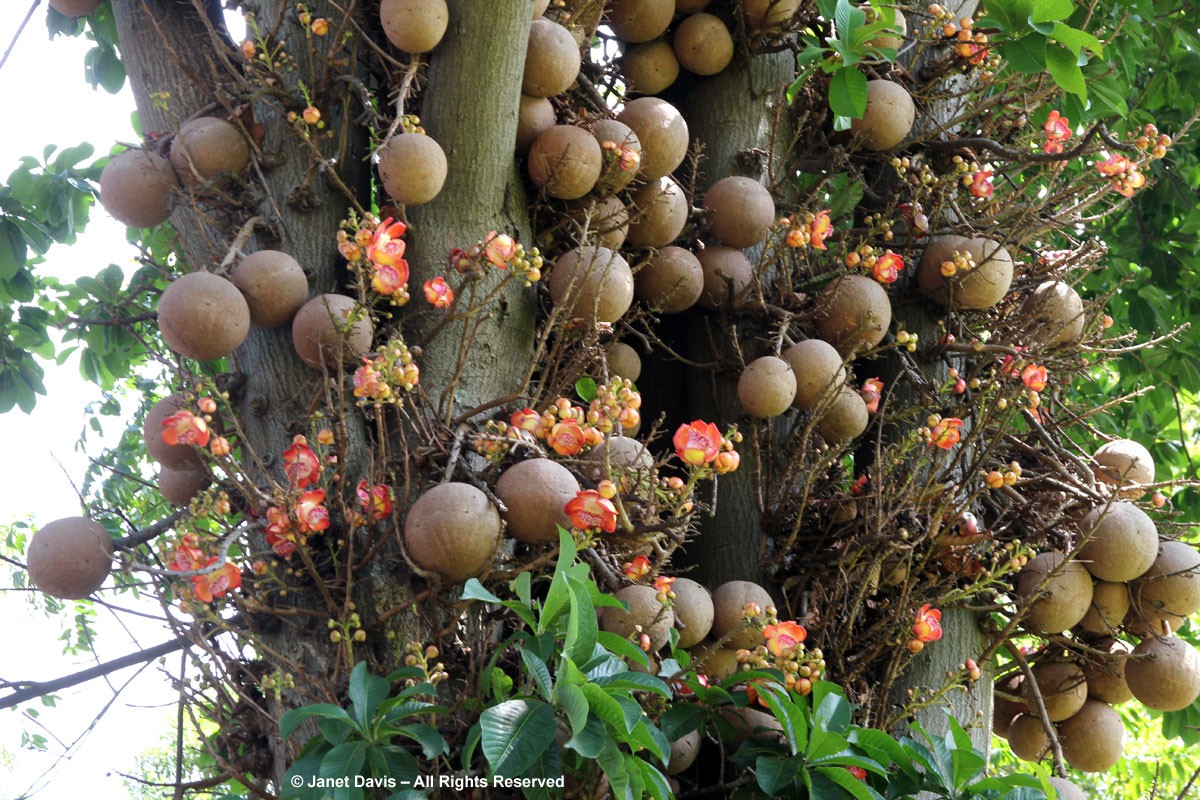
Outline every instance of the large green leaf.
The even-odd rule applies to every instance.
[[[507,701],[484,711],[480,716],[481,736],[481,747],[494,773],[508,777],[518,776],[537,760],[543,750],[554,746],[556,730],[554,707],[535,700],[517,699]]]
[[[357,664],[351,673],[348,692],[356,720],[364,731],[368,730],[376,711],[381,703],[386,700],[390,691],[390,686],[387,680],[371,673],[366,662],[362,661]]]
[[[339,706],[332,704],[320,703],[286,711],[280,718],[280,734],[283,739],[290,737],[297,727],[307,719],[317,717],[343,722],[348,726],[352,726],[353,722],[345,710]]]
[[[569,576],[567,582],[570,598],[566,639],[564,645],[565,652],[577,663],[583,663],[589,659],[595,649],[598,628],[596,613],[591,601],[589,593],[584,584]]]
[[[1080,66],[1077,57],[1064,47],[1053,43],[1048,45],[1045,53],[1047,68],[1057,84],[1066,91],[1078,97],[1082,103],[1087,101],[1087,86]]]
[[[829,93],[830,108],[836,115],[851,118],[861,118],[865,112],[868,93],[868,82],[866,76],[858,70],[847,66],[831,74]]]

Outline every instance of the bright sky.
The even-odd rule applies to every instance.
[[[126,670],[62,694],[56,708],[44,708],[36,723],[11,710],[0,710],[0,766],[7,752],[15,760],[12,775],[0,767],[0,800],[11,800],[39,787],[37,800],[77,800],[84,786],[89,800],[129,800],[117,771],[132,772],[136,756],[172,730],[175,696],[164,677],[164,671],[178,672],[179,657],[149,667],[116,701],[107,715],[88,732],[94,717],[136,670]],[[6,0],[0,4],[0,48],[6,48],[32,3],[39,6],[0,73],[0,89],[9,122],[0,135],[0,182],[4,182],[22,155],[40,156],[47,142],[63,148],[90,140],[102,154],[115,142],[136,139],[129,121],[135,103],[127,90],[117,97],[87,87],[82,64],[90,44],[82,39],[47,39],[44,4],[39,0]],[[27,518],[37,524],[80,513],[73,482],[81,480],[88,462],[76,444],[86,420],[85,406],[101,396],[98,389],[80,379],[76,360],[62,367],[46,366],[46,394],[30,416],[16,410],[0,416],[0,438],[9,457],[0,463],[4,491],[0,498],[0,524]],[[0,647],[0,678],[11,680],[47,680],[91,666],[94,660],[62,656],[61,625],[30,605],[28,594],[0,591],[0,614],[5,619],[4,642]],[[125,240],[124,229],[97,207],[87,230],[76,246],[54,248],[43,268],[63,279],[94,274],[111,262],[128,267],[135,253]],[[119,623],[113,613],[98,607],[98,656],[103,661],[167,640],[168,634],[156,623],[123,614]],[[22,730],[47,735],[51,753],[63,753],[80,735],[84,739],[66,760],[20,748]],[[105,434],[119,436],[122,422],[105,417]],[[131,597],[109,594],[108,599],[121,606],[135,605]],[[91,436],[88,451],[98,455],[103,445]],[[7,569],[0,566],[0,587],[10,586]]]

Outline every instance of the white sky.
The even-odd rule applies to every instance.
[[[82,62],[90,43],[80,38],[49,41],[45,25],[45,3],[41,3],[0,73],[0,95],[6,108],[6,124],[0,132],[0,183],[4,182],[22,155],[40,156],[47,142],[63,148],[90,140],[101,154],[117,142],[135,139],[129,118],[135,104],[127,90],[116,97],[87,87]],[[84,786],[89,800],[128,800],[118,771],[132,772],[136,755],[172,730],[175,700],[161,670],[178,671],[178,655],[153,665],[119,698],[105,717],[48,779],[38,779],[57,759],[20,748],[21,731],[46,733],[13,710],[0,710],[0,753],[7,751],[16,760],[12,775],[0,768],[0,800],[11,800],[38,784],[37,800],[77,800]],[[26,518],[38,524],[81,513],[73,483],[82,479],[88,458],[75,447],[86,420],[84,406],[101,396],[98,389],[79,378],[77,359],[62,367],[46,366],[46,394],[30,416],[16,410],[0,416],[0,437],[8,456],[0,462],[0,524]],[[91,666],[95,661],[62,656],[60,623],[46,618],[19,592],[0,592],[0,612],[6,623],[0,648],[0,678],[11,680],[47,680]],[[128,267],[134,255],[121,226],[96,207],[87,230],[74,247],[55,247],[43,268],[65,279],[96,273],[111,262]],[[112,698],[112,690],[101,680],[60,694],[59,707],[43,709],[39,720],[66,744],[49,746],[57,753],[86,731],[99,709]],[[99,659],[106,660],[167,640],[168,634],[154,622],[123,615],[126,631],[111,613],[98,607]],[[0,1],[0,52],[5,49],[34,0]],[[119,687],[133,675],[134,669],[108,676],[112,686]],[[106,434],[119,435],[122,422],[105,417]],[[134,605],[131,598],[109,593],[108,599],[122,606]],[[0,587],[10,586],[7,567],[0,566]],[[91,436],[88,448],[97,455],[102,445]]]

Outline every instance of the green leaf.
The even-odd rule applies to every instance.
[[[591,601],[587,588],[579,581],[572,578],[566,578],[571,599],[566,638],[564,645],[565,652],[574,662],[581,663],[590,658],[596,646],[598,629],[596,613]]]
[[[574,733],[564,746],[575,751],[582,757],[588,759],[595,759],[608,746],[613,743],[613,739],[609,733],[605,724],[598,716],[589,715],[586,723],[583,729]]]
[[[500,598],[493,594],[482,585],[477,578],[469,578],[464,585],[459,600],[478,600],[498,604],[502,602]],[[523,573],[525,576],[529,573]]]
[[[756,686],[759,695],[767,705],[769,709],[781,726],[788,741],[790,752],[794,756],[805,750],[808,743],[808,727],[802,710],[792,702],[786,690],[777,684],[769,683],[761,683]]]
[[[1069,18],[1074,11],[1074,3],[1070,0],[1038,0],[1028,18],[1029,23],[1036,23],[1061,20]]]
[[[365,761],[366,751],[366,744],[360,740],[339,745],[334,747],[322,758],[319,773],[321,777],[336,778],[359,774]]]
[[[422,753],[427,760],[433,760],[450,751],[447,744],[438,729],[428,723],[413,723],[401,727],[398,733],[419,743],[422,749]]]
[[[645,788],[653,800],[672,800],[675,796],[666,777],[653,765],[642,759],[630,759],[630,764],[635,764],[641,772]]]
[[[557,707],[564,711],[570,724],[573,735],[578,735],[587,723],[589,706],[586,698],[579,686],[561,680],[555,687],[555,702]]]
[[[369,670],[366,661],[357,664],[351,673],[348,692],[355,716],[360,726],[364,731],[368,729],[379,705],[388,697],[390,686],[386,679],[372,674]]]
[[[533,605],[532,599],[531,586],[532,577],[530,572],[521,572],[510,584],[510,588],[522,603],[527,607],[532,609]]]
[[[12,220],[0,219],[0,231],[3,235],[0,239],[0,280],[11,280],[25,264],[27,254],[26,241],[19,228]]]
[[[660,763],[666,764],[670,751],[670,744],[659,728],[650,723],[644,716],[633,728],[632,737],[633,741],[645,748],[657,757]]]
[[[632,671],[624,671],[614,675],[601,677],[594,680],[597,684],[610,690],[619,689],[650,692],[670,700],[671,693],[666,684],[660,678],[644,673]]]
[[[1119,116],[1124,117],[1129,114],[1129,110],[1124,93],[1116,84],[1115,80],[1104,79],[1091,82],[1089,86],[1089,93],[1093,103],[1105,110]]]
[[[593,378],[585,376],[576,381],[574,386],[577,394],[584,402],[589,403],[596,398],[598,386],[596,381]]]
[[[795,783],[800,765],[800,760],[795,758],[789,758],[773,755],[763,755],[758,757],[755,763],[755,777],[760,788],[769,796],[777,797],[783,795],[783,789]]]
[[[522,648],[520,653],[525,669],[533,679],[538,691],[547,702],[552,701],[553,683],[548,666],[543,659],[529,650]]]
[[[1052,44],[1047,47],[1046,54],[1046,60],[1047,68],[1057,84],[1066,91],[1079,97],[1082,103],[1087,101],[1087,86],[1081,68],[1077,62],[1077,57],[1062,45]]]
[[[706,710],[698,705],[691,703],[677,703],[666,709],[659,722],[660,726],[664,734],[669,740],[673,741],[701,727],[709,716]]]
[[[320,703],[286,711],[280,718],[280,734],[283,739],[288,739],[298,726],[307,719],[315,717],[342,721],[348,726],[354,724],[349,715],[342,707],[332,704]]]
[[[1103,45],[1097,37],[1085,31],[1074,28],[1060,22],[1056,22],[1049,37],[1069,49],[1075,56],[1079,56],[1082,49],[1086,49],[1098,55],[1103,55]]]
[[[494,774],[515,778],[537,760],[543,750],[554,746],[556,730],[554,707],[527,698],[507,701],[484,711],[480,716],[481,746]]]
[[[1022,30],[1034,9],[1034,0],[989,0],[986,4],[987,16],[977,22],[977,27],[995,27],[1006,33],[1016,34]]]
[[[650,668],[650,661],[648,655],[641,649],[625,638],[613,633],[605,631],[598,631],[597,636],[598,643],[607,650],[623,658],[630,659],[646,668]]]
[[[593,683],[585,683],[580,688],[588,702],[591,713],[598,717],[610,726],[624,734],[629,734],[633,724],[628,724],[624,709],[618,701],[601,687]]]
[[[884,800],[881,795],[862,781],[855,777],[845,767],[818,767],[817,771],[847,792],[857,800]]]
[[[1025,74],[1035,74],[1044,70],[1046,65],[1046,57],[1047,39],[1043,34],[1033,33],[1017,39],[1005,42],[1001,47],[1001,52],[1003,56],[1014,69]]]
[[[856,69],[848,67],[837,70],[831,77],[829,93],[830,108],[836,115],[854,118],[861,118],[865,112],[868,92],[866,76]]]
[[[541,633],[547,631],[548,627],[566,607],[570,598],[570,592],[567,582],[567,571],[575,562],[577,550],[574,540],[570,532],[559,526],[559,554],[549,588],[542,607],[542,611],[536,632]]]

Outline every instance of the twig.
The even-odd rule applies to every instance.
[[[1010,642],[1008,648],[1019,665],[1026,680],[1026,684],[1031,689],[1038,712],[1052,749],[1056,771],[1059,777],[1066,778],[1067,775],[1060,743],[1055,729],[1049,718],[1045,703],[1038,684],[1026,659],[1019,646]]]
[[[34,12],[40,4],[41,0],[33,0],[31,5],[23,20],[18,27],[12,39],[10,44],[0,59],[0,68],[1,70],[13,51],[19,38],[30,20]]]
[[[261,216],[256,215],[247,220],[240,229],[230,245],[224,257],[214,273],[219,275],[224,273],[233,263],[249,239],[258,223],[264,221]]]

